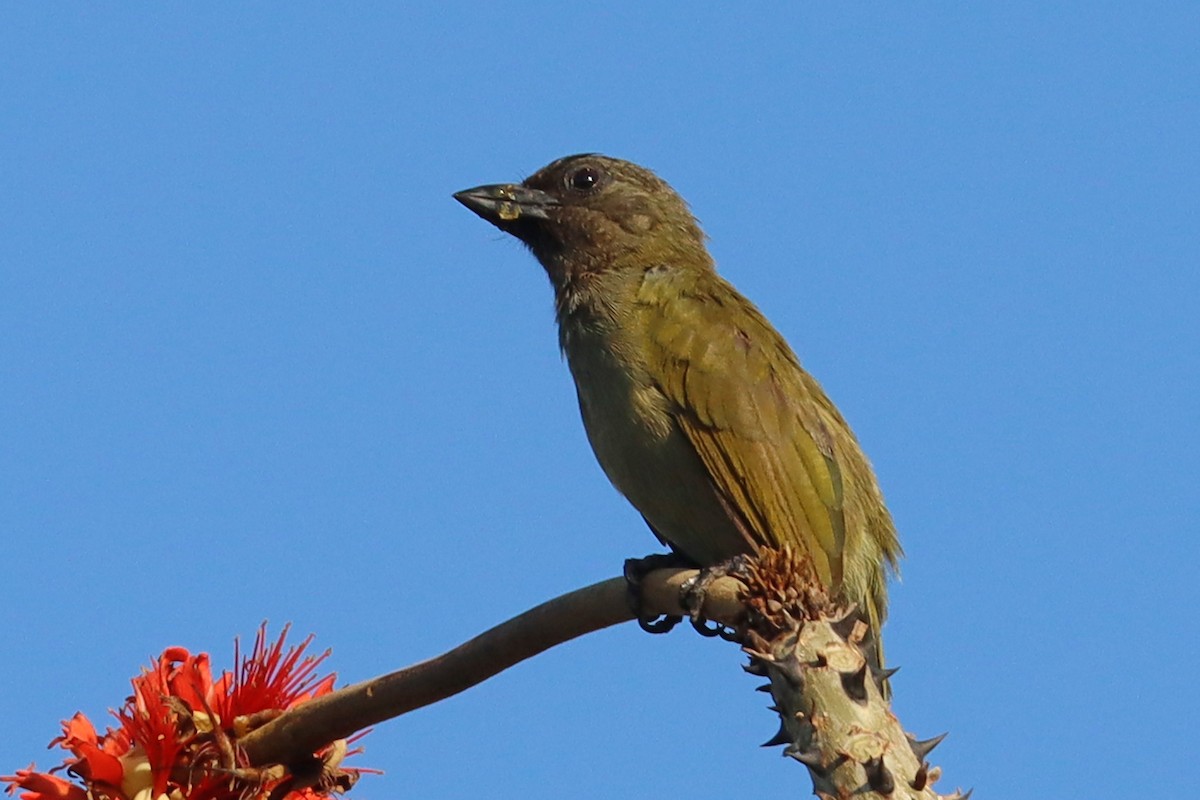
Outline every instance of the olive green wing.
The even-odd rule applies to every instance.
[[[788,345],[754,306],[714,273],[697,280],[693,273],[686,283],[665,273],[647,278],[639,291],[638,308],[648,370],[671,404],[677,422],[705,466],[723,502],[755,544],[776,547],[787,544],[809,553],[824,583],[836,592],[842,583],[845,534],[842,475],[836,459],[833,437],[822,415],[828,401],[815,381],[803,371]]]

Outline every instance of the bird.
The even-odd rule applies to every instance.
[[[849,425],[779,332],[754,305],[717,272],[703,232],[684,199],[652,171],[633,163],[592,152],[557,159],[518,183],[484,185],[454,193],[454,198],[480,217],[525,244],[543,267],[553,288],[559,343],[575,384],[582,421],[595,456],[611,483],[638,510],[659,540],[699,567],[713,567],[767,548],[789,547],[807,556],[829,595],[857,609],[871,631],[874,667],[883,670],[879,632],[887,613],[887,581],[896,571],[903,552],[873,469]]]

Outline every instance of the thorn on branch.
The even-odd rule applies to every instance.
[[[785,726],[781,725],[778,731],[768,740],[761,745],[761,747],[769,747],[787,744],[791,741],[791,737]]]
[[[805,668],[805,665],[794,652],[786,658],[776,662],[775,667],[778,672],[787,682],[793,689],[797,689],[803,685]]]
[[[840,637],[848,643],[855,644],[861,643],[867,632],[867,626],[856,612],[856,607],[850,607],[840,619],[831,622],[831,627]]]
[[[750,654],[750,661],[741,668],[748,674],[758,677],[768,677],[768,673],[765,662],[763,658],[766,654],[756,653]]]
[[[841,681],[843,689],[851,700],[861,705],[865,705],[868,700],[866,685],[866,678],[868,671],[868,665],[864,662],[860,668],[852,672],[841,672]]]
[[[819,776],[824,776],[828,771],[824,763],[819,748],[813,747],[807,750],[801,750],[794,746],[785,749],[783,755],[790,757],[807,767]]]
[[[922,761],[914,777],[910,783],[910,787],[919,792],[925,789],[929,784],[929,762]]]
[[[878,686],[883,686],[899,671],[900,667],[896,666],[891,668],[883,669],[872,667],[872,674]]]
[[[827,776],[848,760],[844,754],[840,754],[829,764],[824,763],[820,750],[814,746],[802,751],[794,745],[785,749],[783,754],[805,765],[817,776],[823,778]]]
[[[926,760],[930,752],[938,746],[947,736],[948,732],[925,740],[917,740],[909,734],[909,743],[913,753],[921,761]]]
[[[866,761],[863,765],[867,780],[867,783],[871,790],[883,795],[890,795],[895,790],[895,783],[891,772],[884,763],[881,756],[877,756]]]

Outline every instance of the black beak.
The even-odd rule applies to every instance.
[[[518,220],[540,219],[547,220],[549,210],[559,204],[557,199],[545,192],[516,184],[498,184],[480,186],[455,193],[453,197],[480,217],[502,229],[507,229]]]

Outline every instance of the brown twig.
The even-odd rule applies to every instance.
[[[768,678],[781,726],[768,745],[785,745],[785,753],[807,766],[820,798],[899,800],[964,800],[970,793],[940,796],[931,788],[941,772],[926,759],[941,737],[921,742],[905,732],[891,710],[885,688],[888,672],[872,672],[864,642],[868,631],[854,611],[832,602],[807,563],[787,550],[762,553],[738,578],[722,577],[707,585],[701,615],[732,629],[752,659],[746,671]],[[401,670],[348,687],[300,705],[239,739],[237,744],[250,766],[302,764],[321,748],[365,728],[451,696],[557,644],[633,618],[625,578],[615,578],[557,597],[489,630],[442,655]],[[663,569],[648,573],[641,581],[641,607],[646,613],[683,615],[680,599],[684,585],[698,574],[695,570]]]
[[[457,694],[516,664],[563,642],[634,618],[627,599],[627,584],[624,578],[613,578],[557,597],[495,627],[441,655],[406,668],[344,688],[296,707],[239,740],[240,748],[251,765],[287,763],[310,757],[320,747],[383,721]],[[660,569],[647,574],[642,581],[642,606],[647,613],[681,614],[679,589],[698,572],[684,569]],[[704,616],[724,624],[735,624],[742,614],[739,581],[724,577],[707,588]]]

